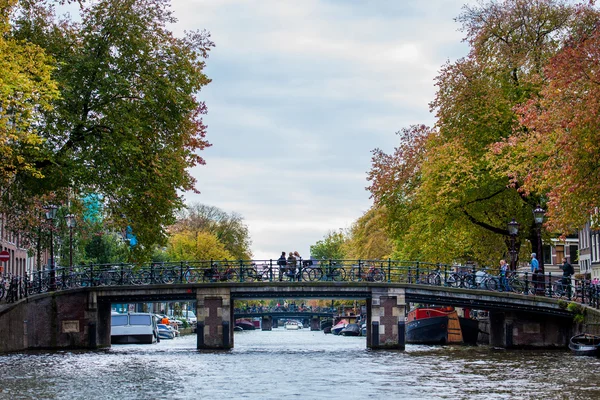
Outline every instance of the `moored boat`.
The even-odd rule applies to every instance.
[[[252,322],[244,319],[240,319],[242,320],[238,320],[235,322],[235,326],[239,326],[240,327],[244,330],[255,330],[256,328]]]
[[[157,320],[154,314],[146,313],[128,313],[124,314],[114,313],[111,316],[111,344],[129,344],[133,343],[142,344],[150,344],[158,341],[160,337],[157,327]]]
[[[410,311],[408,315],[406,327],[406,342],[413,344],[476,344],[479,330],[478,321],[469,318],[459,317],[456,311],[453,307],[430,307],[426,308],[417,308]]]
[[[331,333],[335,335],[339,335],[342,330],[348,325],[348,321],[345,319],[343,319],[338,322],[338,323],[331,327]]]
[[[296,321],[290,320],[285,323],[285,329],[290,330],[297,330],[300,328],[298,322]]]
[[[333,325],[333,320],[329,319],[325,320],[320,323],[320,329],[324,331],[327,327],[330,330]]]
[[[174,339],[175,335],[174,331],[168,325],[164,324],[158,324],[157,326],[158,330],[158,334],[160,339]]]
[[[569,344],[569,348],[577,355],[592,356],[596,356],[600,355],[600,336],[585,333],[579,335],[573,336],[570,340]]]
[[[361,332],[359,325],[355,323],[349,323],[340,331],[340,335],[345,336],[360,336]]]

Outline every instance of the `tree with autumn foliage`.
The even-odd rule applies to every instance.
[[[389,258],[394,250],[393,243],[389,236],[385,222],[385,207],[377,208],[372,207],[352,224],[349,230],[347,239],[344,244],[345,252],[345,256],[350,259],[359,260],[372,260]]]
[[[451,262],[468,260],[490,264],[507,255],[510,243],[507,224],[514,217],[521,225],[517,245],[537,242],[537,235],[531,210],[539,203],[545,206],[546,190],[519,190],[522,183],[505,169],[497,167],[504,162],[494,157],[493,147],[522,128],[516,107],[538,97],[545,81],[544,68],[561,47],[572,30],[579,25],[581,12],[596,13],[591,5],[576,5],[560,0],[506,0],[499,2],[494,1],[466,7],[457,20],[461,22],[471,49],[467,57],[444,66],[436,80],[437,94],[430,106],[438,118],[434,128],[413,127],[403,132],[401,145],[391,156],[375,149],[369,187],[377,206],[385,206],[392,235],[397,244],[397,256]]]
[[[508,170],[514,181],[520,183],[519,190],[524,193],[536,192],[547,193],[548,218],[547,227],[566,235],[573,232],[587,221],[596,213],[600,203],[600,94],[600,15],[582,11],[581,25],[573,32],[563,48],[551,59],[544,71],[546,81],[538,98],[531,100],[518,109],[524,129],[516,130],[512,136],[496,145],[494,149],[500,160],[507,160],[509,154],[511,162],[501,163],[501,168]]]
[[[170,261],[185,261],[208,260],[232,260],[236,258],[231,253],[226,250],[224,245],[214,234],[207,232],[201,232],[182,231],[171,235],[167,248],[167,253]]]
[[[228,213],[216,207],[200,204],[192,204],[179,212],[177,222],[169,227],[169,231],[175,235],[181,232],[188,232],[194,235],[201,233],[208,233],[214,236],[220,244],[225,248],[230,255],[229,258],[248,260],[252,258],[252,253],[250,248],[251,244],[248,228],[244,222],[243,217],[236,213]],[[171,237],[168,241],[172,241]]]
[[[33,43],[15,38],[11,31],[10,18],[16,8],[17,0],[0,0],[0,159],[0,187],[3,193],[10,191],[14,181],[21,176],[35,179],[41,177],[41,170],[36,163],[45,158],[43,147],[44,140],[41,135],[41,127],[44,121],[43,113],[51,110],[54,102],[58,97],[57,83],[52,79],[53,65],[52,58],[39,46]]]
[[[203,71],[208,53],[213,44],[206,32],[192,32],[178,38],[167,28],[176,22],[167,0],[91,0],[79,3],[79,19],[57,18],[52,5],[60,0],[19,0],[9,15],[11,22],[9,35],[19,42],[31,44],[31,49],[41,49],[36,60],[45,61],[52,57],[51,68],[39,69],[41,94],[52,94],[48,71],[60,91],[60,98],[40,99],[33,109],[41,115],[37,129],[42,141],[30,143],[39,147],[40,156],[31,158],[31,167],[14,171],[10,188],[1,194],[0,211],[16,217],[35,212],[35,200],[51,193],[60,204],[73,203],[89,194],[98,194],[103,198],[104,228],[120,231],[129,225],[139,242],[130,254],[138,260],[149,258],[154,244],[166,242],[165,228],[175,221],[175,212],[183,207],[182,192],[195,189],[195,181],[189,172],[190,168],[205,163],[198,153],[210,144],[205,140],[206,128],[201,120],[207,108],[198,98],[199,91],[210,81]]]

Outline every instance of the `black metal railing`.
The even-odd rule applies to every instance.
[[[528,295],[552,297],[586,304],[600,309],[600,287],[588,280],[568,279],[550,274],[510,273],[506,276],[498,276],[497,271],[463,266],[413,261],[385,260],[299,260],[294,264],[278,265],[277,260],[214,260],[154,263],[139,265],[121,263],[115,264],[91,264],[56,268],[54,276],[57,291],[80,287],[181,284],[194,283],[217,284],[225,282],[286,282],[291,285],[308,281],[403,283],[475,290],[500,291]],[[50,270],[43,270],[24,276],[0,275],[0,301],[10,303],[31,295],[47,292],[51,289]]]

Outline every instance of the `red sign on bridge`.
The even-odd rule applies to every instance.
[[[1,262],[5,262],[9,260],[10,256],[8,251],[1,251],[0,254],[0,260]]]

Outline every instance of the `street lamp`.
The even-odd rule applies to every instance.
[[[69,269],[71,272],[73,264],[72,251],[72,241],[73,229],[76,225],[76,222],[75,215],[71,214],[69,214],[65,216],[67,225],[69,229]]]
[[[541,227],[544,221],[544,217],[546,212],[540,205],[536,205],[538,206],[533,210],[534,220],[536,225],[537,231],[537,237],[538,241],[537,246],[537,250],[538,260],[540,268],[540,272],[544,272],[543,256],[543,252],[541,236]]]
[[[50,257],[49,261],[50,273],[50,278],[49,291],[56,291],[56,280],[54,260],[53,235],[53,226],[50,226]],[[57,208],[59,208],[55,205],[49,205],[45,207],[45,211],[46,219],[53,225],[53,221],[56,216]]]
[[[508,224],[508,231],[511,239],[510,260],[510,267],[511,271],[516,271],[516,259],[517,261],[515,245],[516,237],[518,235],[519,223],[513,218]]]

